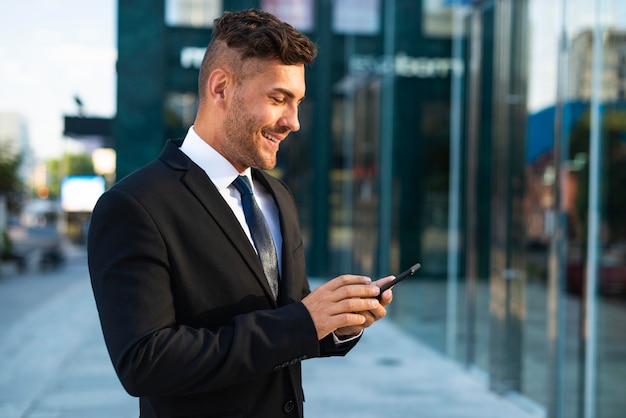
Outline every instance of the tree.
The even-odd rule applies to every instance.
[[[600,168],[601,168],[600,195],[602,221],[605,225],[610,226],[610,233],[607,238],[609,242],[623,242],[626,238],[626,195],[623,190],[626,179],[626,110],[621,106],[606,106],[602,115],[602,122],[600,135],[601,145]],[[576,200],[577,209],[580,216],[579,222],[585,232],[587,227],[589,175],[589,165],[588,161],[589,151],[590,125],[590,116],[588,112],[579,119],[572,132],[570,147],[570,157],[573,161],[580,155],[588,156],[584,159],[584,164],[576,174],[579,191]]]
[[[19,171],[22,161],[22,156],[14,150],[13,142],[5,140],[0,141],[0,194],[6,197],[10,212],[14,211],[19,203],[18,195],[23,191],[23,182],[19,175]]]
[[[86,176],[95,174],[92,161],[90,156],[86,154],[70,154],[68,153],[63,155],[62,159],[52,159],[47,161],[46,165],[48,176],[47,185],[49,189],[49,197],[57,200],[60,196],[60,188],[62,179],[67,176],[73,176],[84,175]]]

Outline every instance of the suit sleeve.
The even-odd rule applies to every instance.
[[[88,261],[93,290],[107,347],[115,369],[126,390],[134,396],[155,395],[183,395],[218,389],[248,381],[303,359],[325,355],[342,355],[349,347],[337,348],[325,341],[321,343],[317,341],[315,329],[307,310],[300,301],[275,309],[262,309],[234,316],[228,323],[213,330],[178,322],[173,289],[181,284],[172,281],[170,271],[175,260],[169,258],[168,245],[163,238],[159,225],[148,210],[132,196],[122,191],[113,189],[103,195],[93,211],[88,240]]]

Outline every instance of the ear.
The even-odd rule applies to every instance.
[[[231,73],[219,67],[210,74],[207,85],[207,96],[211,102],[213,102],[215,106],[222,107],[224,106],[226,99],[226,91],[227,87],[232,86],[232,78]]]

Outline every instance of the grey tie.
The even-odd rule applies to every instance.
[[[265,274],[275,299],[277,298],[279,277],[278,270],[278,264],[275,246],[268,226],[265,217],[255,201],[249,180],[246,176],[239,175],[232,184],[237,188],[241,195],[242,205],[246,221],[249,227],[253,241],[255,246]]]

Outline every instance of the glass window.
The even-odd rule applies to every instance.
[[[336,33],[357,35],[377,35],[380,31],[380,7],[379,0],[335,0],[333,3],[333,29]]]
[[[222,0],[166,0],[165,21],[168,26],[179,27],[209,28],[213,27],[213,20],[220,16],[223,10],[222,4]]]
[[[453,10],[451,6],[452,1],[446,0],[422,0],[422,25],[425,36],[433,37],[452,38],[452,18]]]
[[[626,378],[626,328],[623,324],[626,320],[626,195],[623,188],[626,183],[626,101],[624,95],[624,87],[626,83],[626,4],[621,1],[603,2],[605,10],[597,24],[601,25],[602,56],[599,63],[600,95],[598,114],[599,143],[597,159],[591,153],[584,160],[589,169],[582,169],[581,173],[589,173],[594,162],[598,165],[598,226],[597,245],[598,255],[595,270],[597,317],[596,325],[597,345],[595,363],[597,380],[591,382],[595,404],[591,405],[597,418],[616,418],[624,415],[626,408],[626,398],[620,388]]]
[[[548,288],[548,261],[550,238],[550,223],[554,200],[554,122],[556,117],[557,99],[559,26],[560,10],[558,3],[532,0],[528,4],[527,20],[524,35],[528,40],[528,58],[519,63],[528,70],[527,97],[525,105],[526,143],[524,161],[525,168],[524,213],[524,231],[526,244],[524,249],[526,278],[523,334],[521,353],[522,368],[520,390],[527,397],[544,406],[548,404],[550,362],[547,336]]]
[[[195,118],[197,97],[196,93],[186,92],[170,92],[166,95],[165,102],[165,125],[168,137],[172,138],[184,136],[189,126],[193,124]]]
[[[261,8],[266,11],[276,16],[280,19],[289,23],[300,31],[307,32],[311,32],[314,28],[314,14],[313,10],[314,4],[314,0],[261,0]]]

